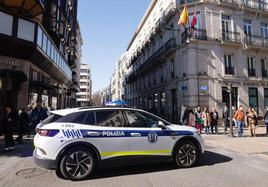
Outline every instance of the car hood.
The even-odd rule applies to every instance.
[[[197,129],[192,127],[180,125],[174,124],[170,124],[172,125],[165,126],[169,129],[175,131],[185,131],[196,132],[197,130]]]

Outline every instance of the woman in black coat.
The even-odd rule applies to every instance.
[[[6,106],[8,107],[5,107],[5,111],[4,116],[2,120],[2,129],[5,139],[5,150],[12,150],[14,149],[15,145],[13,137],[13,133],[16,127],[17,123],[17,116],[15,112],[14,112],[10,106]]]

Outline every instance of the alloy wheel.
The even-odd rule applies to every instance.
[[[190,144],[186,144],[182,145],[179,149],[179,150],[177,154],[177,159],[183,167],[187,167],[192,165],[195,162],[197,155],[196,149],[194,145]]]

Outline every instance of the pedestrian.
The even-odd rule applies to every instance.
[[[266,127],[266,135],[268,135],[268,107],[266,107],[266,112],[264,116],[264,120]]]
[[[192,108],[189,108],[188,124],[188,126],[194,127],[195,125],[195,116],[194,112]]]
[[[197,107],[196,111],[195,112],[195,117],[196,129],[199,130],[200,134],[201,134],[203,126],[202,112],[200,107]]]
[[[6,151],[10,150],[14,150],[15,146],[14,140],[13,138],[13,134],[16,128],[17,124],[17,115],[15,111],[13,110],[11,106],[7,106],[5,107],[4,116],[2,120],[2,130],[4,135],[5,143],[5,149]]]
[[[186,107],[183,113],[182,119],[181,122],[182,124],[187,125],[189,121],[188,122],[189,118],[189,111],[190,111],[188,107]]]
[[[247,116],[248,126],[250,131],[250,135],[251,137],[256,136],[255,129],[256,131],[257,119],[257,115],[253,108],[251,107],[250,106],[247,114]]]
[[[225,105],[223,114],[224,122],[224,133],[225,135],[227,131],[229,126],[230,116],[230,110],[228,106],[226,105]]]
[[[211,129],[211,133],[214,134],[214,127],[215,129],[215,133],[218,134],[218,120],[219,116],[217,111],[216,108],[212,108],[214,109],[210,112],[210,116],[211,122],[210,121]]]
[[[203,112],[202,113],[203,124],[205,129],[205,133],[208,134],[209,133],[210,121],[210,116],[209,111],[207,107],[205,107]]]
[[[243,107],[241,106],[239,106],[239,109],[235,112],[234,117],[235,122],[237,126],[238,132],[238,137],[242,137],[243,135],[243,127],[245,119],[245,115],[243,109]]]
[[[37,103],[37,106],[32,110],[31,115],[31,120],[34,130],[37,125],[38,124],[42,121],[48,117],[47,112],[41,105],[40,103]]]
[[[18,138],[16,139],[19,144],[23,144],[22,138],[23,140],[23,135],[26,131],[27,132],[29,136],[29,128],[30,118],[28,114],[25,109],[26,108],[22,108],[19,114],[18,127]]]

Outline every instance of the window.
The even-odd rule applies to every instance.
[[[258,89],[256,88],[249,88],[249,93],[248,91],[249,95],[249,106],[253,108],[254,108],[255,111],[258,112]]]
[[[268,27],[266,23],[261,23],[261,33],[263,38],[268,38]]]
[[[21,19],[19,19],[18,22],[18,31],[17,36],[18,38],[32,42],[34,42],[34,36],[35,28],[35,24],[31,22]]]
[[[12,33],[13,17],[5,13],[1,12],[0,13],[0,33],[3,34],[11,36],[12,34]]]
[[[264,106],[265,108],[268,107],[268,88],[264,88]]]
[[[232,61],[232,55],[226,54],[225,53],[224,58],[225,73],[225,74],[230,75],[234,75],[234,69]]]
[[[262,77],[267,77],[267,67],[266,63],[264,59],[261,59],[261,67],[262,73]]]
[[[230,16],[223,15],[221,16],[222,22],[222,38],[226,40],[229,40],[230,38],[229,27],[230,29]]]
[[[38,26],[37,40],[37,44],[41,49],[42,45],[42,41],[43,33],[42,29]]]
[[[252,29],[251,20],[245,19],[244,22],[244,32],[246,36],[245,38],[245,42],[251,44],[252,42],[252,36],[251,38],[252,33]]]
[[[107,110],[105,111],[96,111],[96,116],[97,126],[115,127],[123,127],[124,125],[124,121],[122,113],[122,111],[116,110]]]
[[[43,51],[46,53],[47,45],[47,37],[44,33],[43,35],[43,39],[42,46]]]
[[[247,57],[248,69],[248,76],[256,76],[256,68],[255,64],[254,57]]]
[[[125,111],[128,122],[128,127],[145,128],[153,128],[158,126],[158,124],[159,120],[156,118],[148,114],[140,112],[134,111]]]
[[[95,125],[95,123],[94,112],[75,112],[77,113],[72,113],[65,116],[57,120],[56,122],[61,122],[76,123],[80,124]]]
[[[161,84],[163,82],[164,78],[163,79],[164,72],[164,68],[165,67],[161,66],[160,71],[160,78]]]

